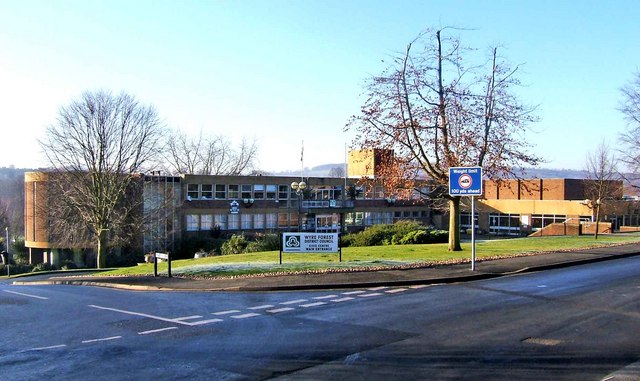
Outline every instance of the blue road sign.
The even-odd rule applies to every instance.
[[[449,194],[452,196],[477,196],[482,195],[483,191],[482,186],[482,167],[451,167],[449,170]]]

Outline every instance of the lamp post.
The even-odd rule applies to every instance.
[[[304,194],[303,193],[304,189],[306,189],[307,185],[304,181],[296,182],[295,181],[291,183],[291,188],[294,190],[298,197],[298,231],[302,231],[302,222],[301,218],[302,206],[302,202],[304,198]]]

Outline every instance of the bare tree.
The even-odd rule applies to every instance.
[[[640,72],[637,72],[632,80],[621,88],[622,98],[618,109],[623,113],[627,123],[627,127],[625,131],[620,134],[621,151],[620,161],[626,165],[625,176],[632,186],[639,188],[637,182],[640,178]]]
[[[594,217],[596,225],[594,237],[597,240],[599,232],[600,212],[602,206],[608,201],[615,197],[618,190],[614,185],[614,180],[618,178],[617,161],[615,155],[606,142],[602,141],[598,146],[595,151],[588,153],[586,160],[586,169],[588,181],[586,187],[585,192],[589,198],[588,205],[595,213]]]
[[[249,172],[253,169],[258,150],[257,141],[244,138],[237,147],[233,147],[231,141],[223,136],[204,136],[201,132],[197,138],[191,138],[180,132],[174,131],[169,138],[168,145],[169,156],[167,162],[169,172],[208,175],[237,175]]]
[[[159,152],[165,131],[154,108],[140,104],[133,96],[123,93],[116,95],[106,91],[86,92],[66,106],[60,108],[57,122],[47,127],[46,136],[40,143],[53,170],[52,180],[48,183],[50,199],[55,200],[54,209],[59,232],[65,231],[65,227],[83,239],[93,239],[97,253],[98,267],[105,267],[108,244],[126,239],[127,233],[135,224],[135,214],[141,210],[142,197],[129,197],[141,194],[134,175],[144,171],[151,165]]]
[[[525,165],[536,166],[541,159],[528,152],[529,146],[523,135],[529,122],[535,121],[534,108],[520,102],[513,91],[521,84],[517,78],[518,66],[512,67],[500,56],[498,48],[490,48],[486,62],[471,63],[477,52],[465,48],[458,39],[443,36],[444,30],[429,31],[419,34],[381,75],[372,77],[368,83],[368,97],[359,114],[351,118],[346,128],[356,130],[358,136],[353,144],[365,149],[376,148],[392,149],[396,152],[389,173],[384,180],[389,188],[426,174],[436,186],[446,187],[448,183],[448,168],[460,166],[482,166],[485,177],[494,178],[517,177],[517,168]],[[445,196],[448,200],[450,216],[449,225],[449,251],[461,250],[459,220],[461,198]]]

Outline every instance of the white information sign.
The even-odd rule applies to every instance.
[[[338,233],[311,233],[292,232],[288,233],[283,233],[283,245],[282,252],[293,253],[297,252],[301,253],[314,252],[339,252],[339,237]]]

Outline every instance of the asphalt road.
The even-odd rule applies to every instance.
[[[232,293],[139,292],[76,286],[16,286],[0,282],[0,378],[10,380],[64,379],[69,380],[217,380],[402,379],[565,380],[640,379],[640,258],[636,257],[575,267],[474,282],[447,285],[294,292]]]

